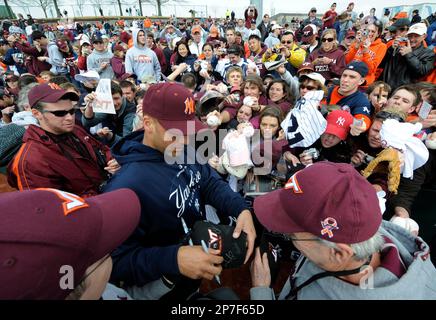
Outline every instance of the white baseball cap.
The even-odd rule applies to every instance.
[[[273,31],[277,29],[283,29],[283,27],[278,24],[274,24],[271,28],[272,32]]]
[[[412,34],[417,34],[421,36],[427,33],[427,28],[425,24],[426,23],[417,23],[411,26],[410,27],[407,33],[407,35]]]
[[[321,74],[314,72],[300,76],[300,79],[302,79],[306,77],[312,80],[318,81],[323,85],[325,85],[325,81],[326,81],[324,77]]]
[[[94,80],[99,81],[100,79],[100,77],[97,71],[93,70],[90,70],[84,73],[78,74],[75,75],[75,80],[79,82],[91,81]]]

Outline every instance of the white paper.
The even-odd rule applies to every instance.
[[[97,113],[116,114],[111,92],[111,79],[100,79],[97,87],[95,92],[96,96],[93,103],[93,112]]]

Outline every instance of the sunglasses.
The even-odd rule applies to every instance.
[[[73,109],[65,110],[57,110],[53,111],[47,110],[42,110],[42,113],[52,113],[54,116],[59,117],[63,117],[67,115],[68,114],[72,115],[76,112],[76,108],[71,108]]]
[[[345,39],[349,39],[354,40],[355,38],[355,36],[350,36],[352,37],[348,37]]]
[[[323,37],[322,42],[328,42],[326,41],[330,42],[333,42],[334,40],[334,38],[324,38]]]
[[[310,91],[317,90],[319,89],[316,87],[305,85],[301,84],[299,88],[303,90],[306,89]]]
[[[282,44],[291,44],[294,42],[292,41],[281,41]]]

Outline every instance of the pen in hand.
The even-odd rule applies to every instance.
[[[203,239],[202,241],[201,239],[201,244],[203,249],[205,253],[209,253],[209,251],[208,247]],[[216,281],[219,285],[221,285],[221,281],[220,280],[219,275],[216,275],[214,276]]]

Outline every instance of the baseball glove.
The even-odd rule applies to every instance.
[[[365,169],[360,172],[366,179],[373,173],[383,171],[387,172],[388,176],[388,190],[393,193],[397,195],[397,191],[400,181],[400,170],[401,162],[399,158],[398,151],[394,149],[389,147],[380,152],[375,159],[371,161]]]

